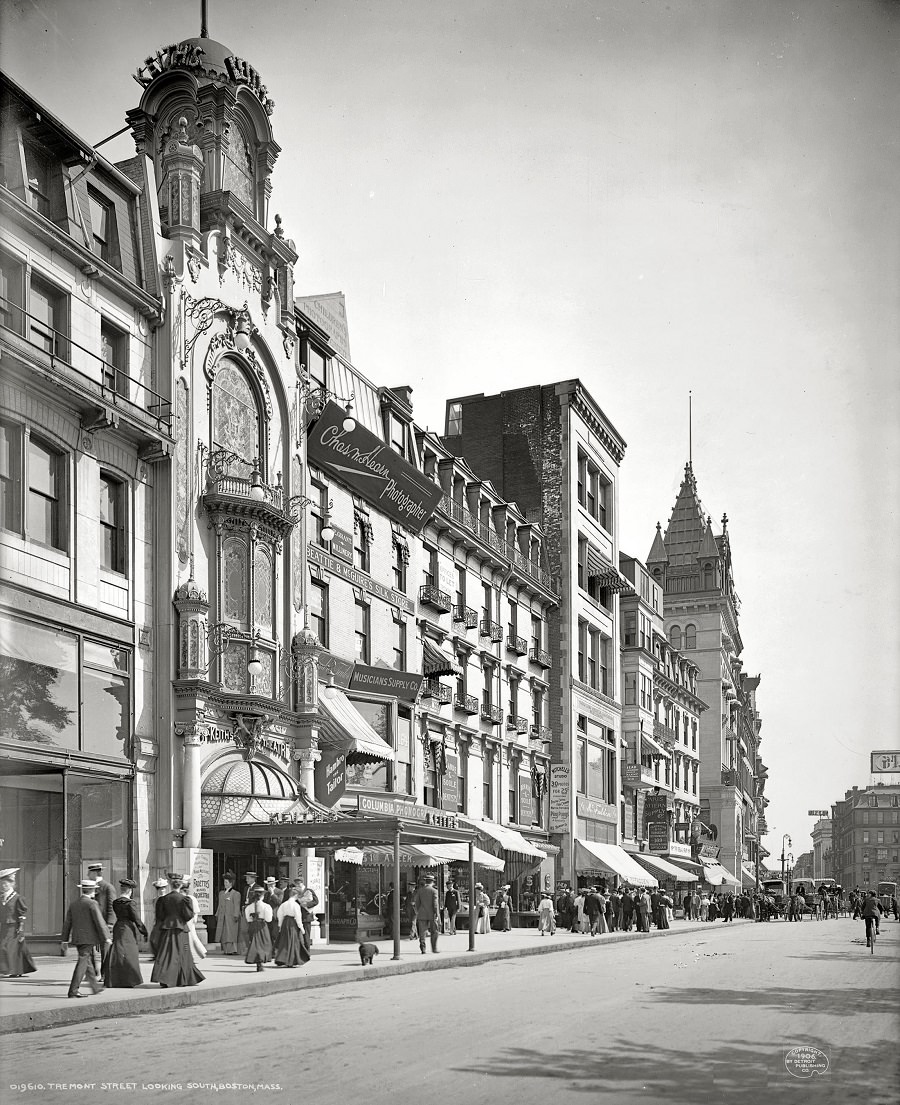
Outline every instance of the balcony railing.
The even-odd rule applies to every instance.
[[[284,489],[280,486],[273,486],[258,482],[253,484],[249,478],[236,477],[228,475],[209,482],[205,494],[209,496],[231,496],[237,498],[252,499],[263,502],[275,510],[284,511]]]
[[[442,705],[448,704],[452,701],[453,695],[451,687],[440,682],[438,679],[429,678],[424,680],[422,691],[422,697],[432,699]]]
[[[654,719],[653,728],[653,736],[656,741],[662,743],[664,742],[677,743],[677,735],[674,729],[664,723]]]
[[[551,731],[550,727],[533,724],[531,724],[528,731],[530,740],[540,741],[542,743],[550,743],[552,739]]]
[[[469,714],[478,714],[480,709],[478,700],[475,696],[455,694],[453,700],[454,708]]]
[[[506,720],[506,726],[507,730],[514,731],[520,735],[524,734],[528,732],[528,722],[527,718],[512,714],[508,714]]]
[[[523,655],[527,653],[528,649],[528,644],[525,638],[515,635],[513,631],[513,627],[509,625],[507,633],[506,646],[508,651],[512,652],[518,655]]]
[[[24,310],[7,298],[0,296],[0,328],[6,341],[43,362],[62,379],[76,386],[92,399],[109,405],[125,414],[139,415],[141,421],[150,420],[158,432],[172,433],[172,410],[170,401],[146,384],[106,361],[96,352],[81,345],[65,333],[48,326],[46,322]]]
[[[479,626],[479,633],[482,638],[488,638],[493,642],[497,642],[502,641],[503,637],[502,625],[489,619],[482,619]]]
[[[539,648],[532,647],[529,651],[529,657],[530,661],[546,669],[550,668],[552,663],[551,657],[549,653]]]
[[[452,607],[452,602],[450,596],[438,588],[431,585],[422,585],[419,591],[419,599],[420,603],[427,605],[443,613],[449,612]]]
[[[475,515],[448,495],[444,495],[439,505],[440,510],[462,526],[480,538],[493,550],[508,560],[519,570],[536,581],[552,593],[556,593],[556,584],[551,574],[522,554],[518,548],[502,539],[491,525],[484,523]]]
[[[463,623],[466,629],[476,628],[478,624],[478,615],[476,610],[464,605],[454,605],[452,612],[452,619],[455,624]]]
[[[489,702],[483,701],[481,705],[480,715],[482,719],[490,721],[491,724],[498,725],[503,723],[503,712],[500,706],[491,705]]]

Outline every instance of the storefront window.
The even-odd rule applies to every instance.
[[[130,695],[129,672],[130,656],[129,651],[23,620],[0,616],[0,735],[5,738],[51,746],[60,746],[108,757],[125,758],[130,754]]]
[[[19,868],[18,887],[29,907],[25,933],[43,937],[60,935],[67,902],[76,894],[78,881],[86,875],[88,862],[104,863],[104,878],[112,883],[128,874],[130,787],[127,781],[76,772],[53,772],[4,776],[0,781],[0,807],[2,811],[4,861]]]
[[[6,738],[78,748],[78,637],[17,619],[0,617],[0,732]]]
[[[387,791],[390,787],[390,776],[389,765],[383,762],[353,762],[352,754],[348,757],[347,774],[348,786]],[[376,732],[390,747],[394,748],[391,720],[391,704],[357,699],[350,699],[354,707]]]

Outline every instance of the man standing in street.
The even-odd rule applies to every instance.
[[[639,931],[649,933],[650,929],[649,923],[651,906],[651,899],[649,894],[645,888],[644,890],[640,892],[637,901],[638,925]]]
[[[425,937],[426,933],[430,935],[431,951],[437,954],[438,932],[439,904],[434,875],[425,875],[415,894],[416,926],[421,954],[426,953]]]
[[[80,986],[86,975],[93,994],[99,994],[104,988],[97,975],[93,961],[94,945],[101,947],[103,957],[107,956],[112,943],[112,936],[95,898],[96,886],[93,880],[83,880],[79,885],[82,894],[68,906],[62,933],[61,951],[64,955],[70,941],[77,946],[78,957],[68,989],[68,998],[81,998]]]
[[[452,880],[448,882],[445,894],[444,905],[448,921],[448,932],[452,935],[456,935],[455,919],[460,907],[460,898],[459,893]]]

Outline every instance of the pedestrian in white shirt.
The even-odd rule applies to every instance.
[[[293,967],[309,962],[310,954],[306,946],[304,931],[304,912],[298,900],[297,888],[293,887],[287,890],[282,904],[277,908],[278,937],[274,951],[274,958],[277,966]]]

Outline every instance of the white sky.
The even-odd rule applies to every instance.
[[[808,809],[826,808],[852,785],[867,784],[869,750],[898,747],[900,420],[900,209],[896,198],[900,169],[900,6],[887,0],[568,0],[321,0],[210,0],[209,32],[259,69],[276,103],[273,125],[281,147],[271,205],[298,246],[297,294],[345,291],[354,363],[376,383],[412,385],[417,420],[441,430],[446,397],[579,376],[628,443],[620,484],[622,550],[645,558],[658,520],[667,523],[687,457],[687,393],[693,389],[693,460],[701,499],[716,521],[728,512],[747,672],[761,674],[762,751],[770,770],[769,849],[776,856],[788,831],[795,856],[810,847]],[[130,75],[154,48],[199,33],[199,0],[5,0],[0,9],[2,67],[92,144],[119,129],[141,93]],[[127,135],[103,149],[114,160],[133,153]]]

